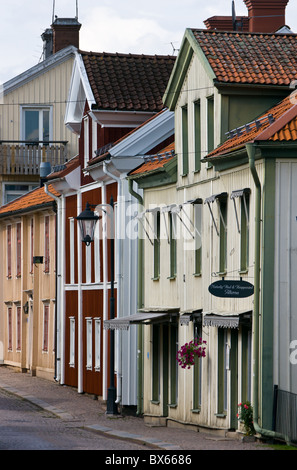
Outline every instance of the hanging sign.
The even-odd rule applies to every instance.
[[[217,297],[228,298],[243,298],[251,296],[254,292],[254,286],[247,281],[237,280],[226,280],[222,279],[224,280],[217,281],[211,284],[208,289],[211,294]]]

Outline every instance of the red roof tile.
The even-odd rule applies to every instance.
[[[291,99],[292,94],[273,107],[259,118],[253,123],[249,125],[250,130],[247,132],[245,125],[243,128],[239,128],[239,134],[229,139],[208,154],[206,158],[209,159],[218,155],[222,155],[242,148],[247,143],[258,141],[297,141],[297,107]],[[256,121],[261,122],[261,126],[257,128]],[[268,116],[273,117],[273,122],[267,118]]]
[[[96,102],[96,109],[113,110],[158,112],[163,108],[163,103],[162,99],[172,71],[176,58],[172,56],[156,56],[128,54],[81,52],[87,74]]]
[[[164,149],[157,155],[149,156],[143,164],[128,174],[131,175],[143,175],[159,169],[164,167],[164,165],[174,158],[175,154],[175,143],[173,142]]]
[[[0,208],[0,216],[13,214],[15,212],[28,210],[50,203],[55,200],[45,192],[45,188],[41,187],[34,190],[24,195],[5,205]],[[49,189],[54,195],[59,197],[60,195],[54,188],[52,185],[49,185]]]
[[[192,29],[192,31],[198,43],[206,57],[215,75],[218,82],[227,83],[278,85],[288,86],[297,77],[297,35],[293,34],[284,35],[282,34],[271,34],[236,32],[224,32]]]

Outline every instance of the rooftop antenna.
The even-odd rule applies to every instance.
[[[55,0],[53,0],[53,8],[52,19],[52,23],[54,23],[55,17]]]
[[[78,0],[76,0],[76,18],[78,21]]]

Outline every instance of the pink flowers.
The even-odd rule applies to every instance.
[[[179,364],[183,368],[190,368],[195,362],[195,357],[205,357],[206,353],[205,354],[206,345],[205,347],[206,341],[204,341],[200,338],[185,344],[181,348],[177,353],[177,357],[176,358]]]
[[[239,409],[239,413],[237,415],[238,419],[242,422],[245,430],[245,434],[248,435],[254,435],[255,431],[253,425],[253,409],[251,404],[248,400],[247,402],[238,404]]]

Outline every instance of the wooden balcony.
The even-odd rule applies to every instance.
[[[40,142],[8,141],[0,140],[0,174],[11,175],[40,175],[40,162],[49,162],[52,168],[55,166],[64,164],[67,160],[67,142],[56,141],[50,142]]]

